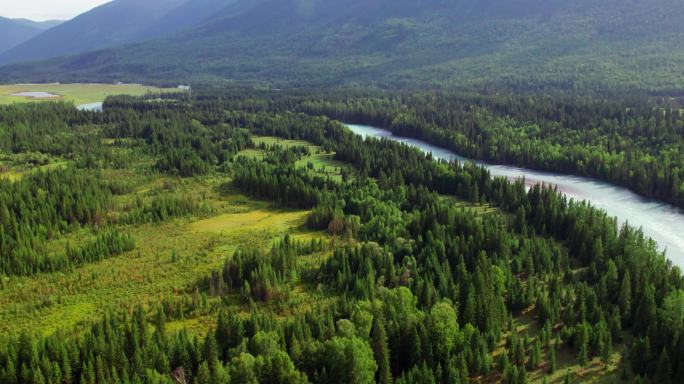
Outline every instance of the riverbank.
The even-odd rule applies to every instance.
[[[657,242],[660,250],[666,252],[666,256],[677,266],[684,268],[684,234],[681,230],[684,226],[684,210],[666,203],[640,196],[625,188],[594,179],[549,172],[542,172],[524,168],[501,165],[492,165],[479,161],[474,161],[479,165],[486,167],[492,175],[515,179],[524,177],[528,185],[543,183],[556,186],[569,197],[579,201],[583,200],[617,218],[619,224],[628,223],[633,226],[642,228],[644,234]],[[376,127],[348,124],[347,126],[354,132],[364,137],[386,138],[412,146],[432,155],[436,159],[464,161],[473,161],[449,150],[435,146],[420,140],[405,137],[395,136],[388,130]]]

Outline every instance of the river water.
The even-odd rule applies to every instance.
[[[83,111],[102,111],[103,107],[103,102],[93,102],[95,103],[91,103],[79,105],[76,108]]]
[[[642,197],[624,188],[605,182],[594,179],[548,172],[537,171],[513,166],[497,165],[476,161],[476,163],[489,169],[492,176],[502,176],[513,180],[524,176],[527,184],[544,183],[554,185],[569,197],[590,202],[593,206],[604,210],[610,215],[616,217],[621,224],[627,222],[633,226],[642,228],[644,234],[656,240],[660,249],[666,251],[666,256],[676,265],[684,269],[684,210],[659,201]],[[369,126],[348,124],[348,127],[355,133],[365,137],[387,138],[418,148],[427,153],[431,153],[434,158],[447,160],[472,161],[450,151],[419,140],[403,137],[395,136],[388,130]]]

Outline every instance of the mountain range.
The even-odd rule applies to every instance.
[[[0,17],[0,52],[3,52],[20,44],[23,43],[40,34],[46,30],[55,26],[59,25],[62,21],[51,21],[37,22],[25,19],[12,19]]]
[[[65,20],[56,20],[36,21],[23,18],[17,19],[10,19],[15,23],[37,29],[40,31],[44,31],[62,24]]]
[[[248,82],[283,85],[374,84],[398,86],[481,86],[504,83],[530,87],[543,85],[569,89],[614,86],[654,90],[668,90],[684,87],[684,2],[677,0],[219,0],[116,0],[47,31],[0,55],[0,63],[10,64],[0,68],[0,81],[119,81],[161,82],[210,81]]]
[[[105,4],[60,25],[44,32],[1,54],[0,63],[36,60],[71,54],[75,54],[101,48],[109,47],[128,42],[144,40],[144,30],[148,28],[150,23],[166,14],[171,10],[181,5],[184,0],[119,0]]]

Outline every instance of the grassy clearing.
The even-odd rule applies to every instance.
[[[0,179],[7,179],[11,181],[16,181],[21,180],[24,176],[33,172],[44,171],[61,168],[65,168],[69,162],[59,160],[45,165],[29,165],[25,164],[21,165],[17,165],[10,162],[4,162],[0,160]]]
[[[161,89],[156,87],[133,84],[116,85],[112,84],[19,84],[15,85],[0,85],[0,105],[5,104],[45,101],[63,101],[72,102],[77,105],[102,101],[108,96],[117,94],[142,95],[151,92],[157,93],[159,92],[178,91],[175,89]],[[52,98],[40,99],[17,96],[11,96],[14,94],[24,92],[46,92],[61,96],[58,98]]]
[[[461,199],[455,196],[447,195],[439,195],[443,200],[450,203],[459,208],[471,210],[478,215],[498,213],[496,214],[504,214],[501,210],[488,204],[476,204],[472,202]]]
[[[49,334],[59,329],[73,329],[96,320],[109,308],[117,308],[140,304],[154,305],[169,295],[183,295],[200,279],[219,267],[239,246],[252,245],[266,247],[273,241],[289,233],[298,236],[318,236],[299,229],[304,222],[307,212],[275,210],[266,202],[256,201],[232,191],[221,190],[220,185],[226,181],[224,177],[211,176],[188,179],[181,179],[155,174],[143,174],[130,170],[108,170],[105,177],[129,180],[134,185],[131,194],[116,197],[112,217],[122,213],[138,196],[145,201],[158,194],[178,193],[205,201],[214,208],[215,217],[193,217],[174,219],[163,223],[120,227],[121,232],[130,234],[135,238],[137,247],[134,251],[96,263],[84,265],[72,271],[41,274],[29,277],[0,277],[0,334],[15,334],[23,329]],[[49,244],[50,252],[62,251],[68,241],[73,245],[83,243],[95,235],[92,229],[85,228],[53,241]]]
[[[115,150],[137,159],[136,163],[125,169],[105,169],[100,177],[110,180],[119,180],[129,185],[130,193],[114,197],[114,206],[107,216],[114,219],[131,209],[137,200],[147,203],[156,196],[171,194],[187,196],[210,205],[213,212],[212,217],[191,217],[172,219],[160,224],[149,224],[119,227],[120,232],[131,234],[135,238],[137,246],[133,251],[95,263],[83,265],[71,271],[41,274],[29,277],[0,277],[0,336],[30,330],[48,335],[59,329],[78,329],[95,321],[109,308],[129,307],[139,304],[154,306],[169,295],[181,297],[191,294],[197,281],[218,268],[241,246],[256,246],[266,248],[286,234],[301,240],[324,237],[325,233],[308,231],[303,226],[308,212],[276,209],[268,202],[254,200],[231,188],[226,176],[218,174],[184,179],[151,172],[155,159],[130,147],[118,147],[114,142]],[[48,245],[48,252],[62,252],[68,242],[73,246],[89,241],[96,235],[97,229],[84,228],[51,241]],[[215,313],[198,313],[192,318],[181,319],[170,324],[171,329],[187,328],[194,331],[206,332],[215,320]],[[276,313],[293,313],[291,309],[317,301],[302,287],[294,290],[288,303],[278,303]],[[4,177],[17,178],[33,169],[6,166]],[[307,266],[318,265],[323,259],[319,254],[304,257],[302,263]],[[65,165],[52,159],[46,168]],[[210,298],[210,302],[220,302],[219,298]]]
[[[307,147],[311,149],[316,149],[321,147],[314,145],[309,142],[301,140],[290,140],[277,137],[269,136],[253,136],[252,138],[254,142],[257,146],[263,144],[267,146],[277,145],[281,146],[285,148],[290,148],[296,146],[303,146]]]
[[[308,211],[278,211],[260,209],[243,213],[230,213],[217,216],[209,219],[198,221],[190,225],[190,229],[196,232],[213,233],[232,236],[240,234],[244,232],[252,232],[257,231],[266,234],[276,232],[281,232],[287,228],[294,228],[302,226],[306,219]]]
[[[198,280],[216,268],[240,246],[249,244],[267,246],[272,240],[289,232],[293,221],[299,222],[302,213],[270,212],[259,210],[260,214],[269,219],[253,221],[249,226],[225,235],[213,232],[197,231],[192,219],[181,219],[160,225],[142,225],[126,229],[136,240],[138,246],[135,251],[97,263],[86,265],[69,272],[44,274],[26,278],[11,277],[3,280],[0,295],[0,332],[7,333],[27,328],[47,334],[59,328],[69,328],[94,320],[108,307],[118,307],[141,303],[153,303],[172,292],[182,292]],[[221,214],[215,221],[223,223],[241,223],[247,214]]]
[[[297,140],[288,140],[276,137],[264,136],[253,136],[253,140],[257,147],[261,145],[269,146],[280,146],[284,148],[290,148],[296,146],[303,146],[309,149],[310,156],[305,156],[294,164],[301,167],[311,167],[315,172],[332,177],[334,179],[341,180],[342,169],[349,166],[341,162],[334,160],[335,152],[325,152],[323,148],[305,141]],[[240,152],[241,156],[258,159],[263,159],[265,152],[260,149],[249,149],[244,151]]]

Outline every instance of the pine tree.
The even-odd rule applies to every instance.
[[[529,369],[531,370],[535,370],[539,364],[541,360],[541,345],[539,339],[537,339],[533,344],[533,349],[532,347],[531,355],[529,361]]]
[[[164,312],[164,308],[160,307],[157,312],[155,319],[155,329],[158,334],[162,337],[166,336],[165,335],[166,329],[166,315]]]
[[[202,362],[198,369],[198,371],[193,381],[194,384],[212,384],[210,370],[208,365],[206,361]]]
[[[502,374],[508,371],[510,366],[511,366],[508,354],[508,350],[504,349],[502,353],[499,356],[497,364],[498,366],[498,370],[503,373]]]
[[[670,384],[672,376],[672,367],[670,359],[666,349],[664,347],[657,362],[655,376],[654,378],[656,383],[663,384]]]
[[[518,371],[518,374],[516,382],[519,384],[527,384],[528,380],[527,372],[524,366],[521,366]]]
[[[392,382],[392,375],[390,371],[390,355],[386,331],[384,326],[383,321],[380,317],[376,316],[371,333],[371,343],[373,350],[375,359],[379,368],[376,373],[376,382],[382,384],[388,384]]]
[[[629,271],[626,271],[621,284],[618,302],[618,304],[623,318],[628,324],[631,317],[632,303],[631,280],[630,276]]]
[[[610,333],[611,332],[606,332],[603,336],[604,339],[601,345],[601,351],[600,351],[602,359],[607,369],[612,353],[612,337]]]
[[[578,363],[582,366],[586,366],[588,362],[589,358],[588,353],[588,345],[586,344],[581,344],[578,351],[577,356]]]
[[[655,321],[657,309],[654,296],[654,288],[650,286],[647,287],[637,308],[636,315],[634,321],[634,330],[638,333],[642,333],[646,331],[650,325]]]
[[[578,362],[581,366],[585,366],[588,362],[589,358],[589,345],[588,345],[590,338],[590,325],[585,322],[580,324],[576,328],[576,338],[575,342],[577,345],[577,358]]]
[[[555,372],[557,368],[556,353],[556,348],[555,343],[552,343],[552,344],[549,349],[549,372],[551,373]]]
[[[642,374],[647,372],[648,367],[652,365],[652,359],[653,359],[651,346],[649,337],[648,336],[635,340],[633,344],[631,349],[630,356],[631,366],[634,372],[638,374]]]
[[[572,383],[571,378],[571,373],[568,369],[565,374],[563,383],[566,384],[570,384]]]

